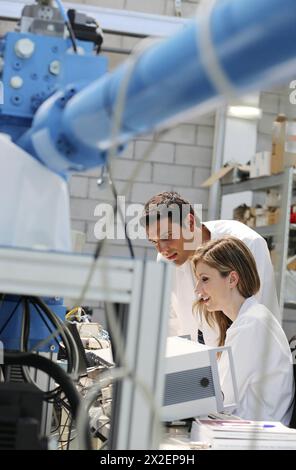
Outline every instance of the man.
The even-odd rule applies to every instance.
[[[145,226],[148,238],[158,251],[158,260],[165,260],[174,263],[176,267],[173,281],[169,327],[169,336],[183,336],[188,335],[195,341],[203,339],[206,345],[217,346],[218,342],[218,331],[211,327],[199,314],[195,315],[192,311],[193,304],[196,300],[195,287],[195,281],[190,261],[197,247],[207,241],[221,238],[225,236],[234,236],[243,241],[250,249],[256,261],[261,283],[260,290],[256,296],[259,302],[263,304],[279,319],[280,314],[275,285],[273,269],[266,241],[256,232],[240,222],[231,220],[221,220],[205,222],[201,224],[197,217],[191,204],[175,192],[163,192],[151,198],[145,205],[142,222]]]

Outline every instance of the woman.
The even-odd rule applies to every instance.
[[[246,419],[280,421],[288,426],[291,417],[294,397],[294,386],[292,362],[292,358],[286,336],[279,323],[268,309],[263,305],[258,303],[254,296],[260,288],[260,282],[254,258],[250,251],[244,243],[233,237],[227,237],[222,239],[211,241],[198,248],[192,260],[194,272],[197,280],[196,289],[199,298],[194,307],[203,306],[203,312],[209,324],[216,323],[220,330],[220,345],[230,346],[232,351],[239,398],[237,407],[232,413]],[[219,360],[219,370],[221,385],[226,405],[234,402],[234,398],[228,362],[227,353],[223,352]]]

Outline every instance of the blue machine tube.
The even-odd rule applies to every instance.
[[[239,96],[251,91],[296,79],[296,9],[295,0],[219,0],[213,8],[209,23],[209,33],[211,48],[204,42],[205,16],[191,23],[187,28],[167,40],[152,46],[140,55],[133,67],[126,91],[120,129],[116,136],[120,144],[140,134],[144,134],[165,126],[174,119],[194,108],[198,114],[214,109],[227,98],[227,90],[223,85],[223,80]],[[106,74],[81,90],[75,82],[68,90],[60,90],[42,104],[35,115],[31,129],[22,137],[18,144],[52,170],[63,175],[70,171],[81,171],[103,164],[112,138],[112,128],[119,94],[130,67],[126,62],[112,73]],[[209,56],[215,57],[217,70],[211,73],[206,63]]]
[[[213,9],[210,24],[210,30],[215,52],[220,65],[228,79],[239,94],[296,78],[296,7],[295,0],[220,0]],[[149,132],[165,123],[175,116],[194,107],[198,110],[208,103],[208,110],[223,100],[223,93],[216,88],[205,68],[201,53],[201,19],[181,32],[162,43],[152,46],[138,59],[129,82],[119,136],[121,143],[138,134]],[[103,150],[107,147],[110,139],[112,119],[120,87],[128,68],[126,63],[111,74],[106,75],[77,94],[66,106],[62,120],[64,130],[69,139]]]

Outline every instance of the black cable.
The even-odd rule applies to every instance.
[[[35,306],[36,311],[43,322],[47,328],[50,333],[53,333],[53,331],[50,326],[46,320],[43,315],[43,313],[39,308],[38,306]],[[54,340],[59,348],[60,347],[60,343],[58,342],[57,338],[54,338]]]
[[[65,371],[61,367],[50,360],[42,356],[36,354],[28,353],[10,353],[4,352],[4,363],[8,365],[21,365],[35,368],[44,372],[52,378],[60,385],[62,390],[65,394],[69,402],[71,408],[71,412],[75,420],[76,419],[80,402],[80,398],[78,393],[73,383]]]
[[[73,420],[71,415],[70,417],[70,423],[68,431],[68,440],[66,450],[69,450],[69,448],[71,440],[72,429],[73,425]]]
[[[28,351],[29,344],[30,328],[30,311],[29,302],[26,296],[25,298],[24,296],[23,301],[24,308],[23,312],[23,316],[25,320],[24,325],[24,338],[23,336],[24,342],[24,351]]]
[[[56,0],[60,13],[69,32],[71,42],[75,53],[77,54],[78,52],[77,48],[75,35],[71,25],[69,17],[65,10],[61,0]]]
[[[68,374],[72,372],[74,368],[74,364],[75,360],[74,361],[75,354],[73,344],[74,340],[68,329],[65,326],[60,320],[48,307],[39,297],[30,297],[30,302],[34,305],[36,309],[40,309],[47,317],[58,331],[60,331],[60,336],[61,336],[67,352],[71,351],[70,354],[67,354],[68,360],[68,370],[67,368]]]
[[[19,306],[22,299],[22,297],[20,297],[17,303],[9,317],[6,321],[2,327],[0,331],[0,335],[1,335],[9,322],[13,316]]]
[[[106,168],[108,172],[108,178],[112,193],[115,200],[114,211],[115,209],[115,217],[118,211],[124,226],[126,240],[127,240],[128,245],[131,257],[134,260],[135,256],[132,244],[129,236],[127,230],[127,223],[125,222],[124,217],[120,208],[118,208],[118,194],[113,180],[110,173],[109,169],[108,164],[106,164]]]
[[[62,441],[62,439],[63,433],[64,433],[67,426],[68,421],[70,417],[70,413],[68,412],[66,412],[67,417],[66,418],[65,422],[62,428],[61,430],[60,428],[59,435],[59,440],[60,444],[62,442],[68,442],[66,441]]]
[[[74,32],[71,24],[70,21],[65,22],[66,25],[70,35],[70,39],[72,43],[73,49],[76,54],[78,54],[78,52],[76,40]]]

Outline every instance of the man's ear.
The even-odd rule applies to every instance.
[[[187,222],[187,225],[191,232],[193,232],[196,226],[195,218],[193,214],[189,213],[186,218]]]

